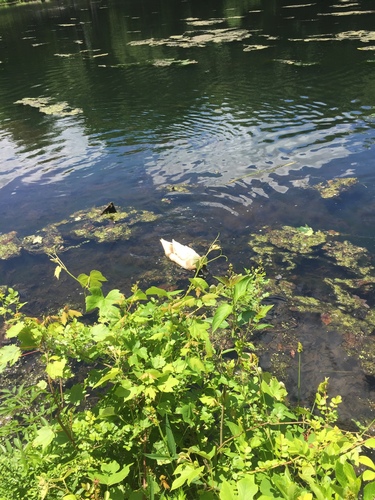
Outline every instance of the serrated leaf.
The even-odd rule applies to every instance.
[[[113,474],[108,475],[97,473],[92,473],[88,474],[89,478],[93,480],[98,480],[100,484],[102,484],[108,486],[112,486],[121,482],[127,477],[130,471],[130,467],[134,464],[132,463],[128,465],[127,465],[121,470],[120,471]]]
[[[6,332],[6,338],[10,339],[11,338],[17,337],[20,332],[22,331],[25,326],[24,322],[21,321],[11,326]]]
[[[173,388],[179,384],[179,383],[178,379],[174,378],[173,376],[169,376],[166,381],[158,385],[157,388],[162,392],[173,392]]]
[[[54,360],[48,363],[46,367],[46,372],[50,377],[53,380],[64,377],[63,376],[64,368],[65,368],[67,361],[65,358],[60,359]]]
[[[231,305],[227,303],[224,303],[219,306],[216,311],[213,318],[212,323],[212,333],[214,333],[221,325],[226,318],[231,314],[233,309]]]
[[[96,342],[100,342],[105,340],[113,335],[110,329],[106,326],[102,324],[97,324],[92,327],[91,331],[93,340]]]
[[[15,364],[18,360],[21,357],[22,353],[19,347],[15,345],[9,345],[2,347],[0,350],[0,372],[2,372],[8,365],[11,366]]]
[[[174,480],[171,487],[171,491],[175,490],[181,486],[186,483],[190,485],[192,481],[200,476],[205,466],[198,467],[200,468],[196,468],[191,464],[180,464],[176,469],[173,474],[180,474],[180,477]]]

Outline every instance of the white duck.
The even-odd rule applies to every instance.
[[[185,269],[190,270],[196,269],[197,262],[201,257],[191,248],[185,245],[183,245],[174,240],[170,242],[163,239],[159,239],[162,245],[166,256],[171,260],[179,265]]]

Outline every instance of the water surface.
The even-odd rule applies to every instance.
[[[239,270],[254,263],[248,236],[267,226],[275,228],[285,225],[340,231],[348,241],[374,252],[375,92],[375,13],[372,2],[289,2],[285,0],[159,1],[80,1],[21,5],[0,9],[0,234],[16,231],[20,238],[67,218],[71,213],[109,204],[154,212],[158,217],[154,223],[139,224],[130,240],[86,244],[62,254],[63,259],[77,274],[97,267],[110,279],[110,286],[127,290],[136,279],[170,284],[171,274],[183,282],[188,276],[165,262],[158,238],[174,238],[194,245],[201,253],[219,233],[224,252]],[[331,377],[332,389],[348,399],[343,411],[344,418],[370,417],[375,378],[345,351],[341,331],[330,331],[317,314],[293,314],[276,304],[274,317],[289,318],[298,339],[304,344],[304,389],[307,400],[324,376]],[[20,256],[0,262],[0,282],[17,286],[33,314],[61,306],[67,297],[74,305],[82,300],[80,293],[64,276],[59,283],[53,282],[53,268],[46,256],[23,251]],[[292,345],[279,339],[277,331],[267,333],[261,341],[268,347],[261,360],[266,368],[275,352],[293,365],[285,374],[291,393],[295,395],[296,361],[291,358]],[[356,186],[335,199],[324,200],[312,186],[330,179],[349,176],[358,178]],[[328,292],[319,283],[319,271],[301,265],[293,279],[305,295],[322,296]],[[65,106],[65,112],[45,112],[39,103]],[[40,107],[21,103],[31,97]],[[219,263],[213,275],[225,267]],[[372,306],[371,291],[365,297]],[[355,399],[357,412],[352,412]]]

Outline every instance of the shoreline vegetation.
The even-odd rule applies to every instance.
[[[219,500],[280,499],[373,499],[375,495],[375,465],[370,457],[375,447],[372,423],[366,427],[358,423],[357,431],[342,430],[336,425],[341,397],[328,395],[328,378],[318,386],[313,407],[290,406],[284,384],[260,368],[252,339],[256,333],[269,328],[266,315],[273,306],[265,305],[267,280],[262,267],[236,273],[229,264],[225,276],[202,278],[201,268],[216,258],[224,258],[216,240],[199,262],[186,290],[168,291],[153,285],[143,292],[135,283],[128,298],[117,289],[104,291],[107,279],[97,269],[75,277],[56,254],[49,254],[58,280],[62,271],[81,285],[85,296],[85,313],[65,307],[58,314],[37,318],[24,315],[18,292],[10,288],[0,291],[0,313],[3,318],[7,342],[0,350],[0,370],[4,374],[36,355],[40,370],[12,387],[0,390],[0,475],[0,500],[20,499],[73,500],[89,498],[97,500],[186,499]],[[301,369],[303,346],[299,343],[296,351]]]

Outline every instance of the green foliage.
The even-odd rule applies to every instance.
[[[88,325],[79,320],[79,312],[64,308],[57,316],[49,316],[42,321],[21,315],[18,295],[12,289],[0,296],[2,306],[1,313],[8,325],[7,336],[19,342],[0,349],[0,371],[16,362],[22,353],[37,349],[45,366],[39,382],[31,387],[25,385],[1,391],[0,422],[0,499],[82,500],[163,499],[179,500],[322,499],[358,498],[360,490],[364,499],[374,498],[375,466],[362,450],[375,447],[375,439],[366,439],[365,434],[342,431],[335,424],[340,397],[328,398],[326,380],[318,387],[314,409],[291,409],[286,402],[287,393],[283,384],[259,368],[251,341],[253,332],[266,326],[264,319],[270,307],[263,304],[265,277],[261,268],[237,274],[230,267],[226,276],[217,278],[211,283],[195,275],[186,291],[169,292],[154,286],[142,292],[136,284],[127,298],[117,289],[103,294],[104,277],[98,270],[75,278],[56,255],[51,258],[57,265],[56,278],[64,269],[86,290],[86,310],[98,309],[99,317],[96,324]],[[217,339],[222,334],[234,347],[223,352]],[[80,376],[74,375],[79,362]]]

